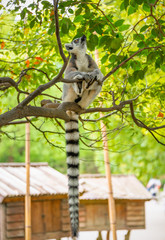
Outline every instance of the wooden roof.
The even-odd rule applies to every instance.
[[[31,196],[52,195],[59,195],[64,194],[66,195],[68,191],[67,188],[67,177],[54,169],[50,167],[49,167],[47,163],[31,163],[30,172],[31,177],[30,178],[30,188]],[[20,197],[25,195],[26,187],[26,171],[25,164],[19,163],[0,163],[0,202],[2,202],[5,198],[10,197]]]
[[[35,197],[42,196],[60,196],[62,195],[66,197],[68,191],[67,184],[67,176],[62,174],[54,169],[49,167],[47,163],[31,163],[30,172],[30,190],[31,196]],[[25,164],[21,163],[0,163],[0,202],[4,201],[8,198],[18,197],[22,197],[25,195],[26,187],[26,173]],[[115,199],[142,200],[147,200],[151,199],[151,195],[134,175],[112,175],[112,181],[114,196]],[[101,175],[92,174],[88,175],[80,175],[80,200],[104,200],[108,199],[108,188],[105,176]]]
[[[112,175],[112,179],[113,193],[115,199],[126,200],[144,200],[146,201],[151,199],[151,195],[150,194],[138,179],[133,175]],[[81,175],[80,178],[80,184],[83,189],[83,193],[80,198],[82,200],[103,200],[108,199],[108,185],[105,176],[97,174],[89,174],[85,175]]]

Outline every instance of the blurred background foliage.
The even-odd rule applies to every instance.
[[[100,59],[99,66],[105,76],[125,59],[130,58],[128,62],[121,67],[104,82],[102,92],[90,107],[102,106],[107,107],[112,107],[112,97],[109,91],[114,91],[117,104],[121,101],[138,97],[134,105],[136,117],[149,126],[154,127],[164,124],[165,112],[164,108],[165,96],[165,6],[163,1],[149,0],[119,0],[89,1],[60,1],[58,6],[59,16],[60,36],[63,45],[84,34],[87,36],[88,53],[94,58],[96,49],[98,50]],[[19,86],[23,91],[32,92],[40,85],[45,83],[49,80],[43,73],[34,69],[43,70],[50,79],[56,76],[62,65],[62,60],[59,54],[55,33],[53,1],[33,0],[35,1],[16,0],[2,1],[0,3],[0,69],[1,77],[6,76],[18,81],[21,71],[27,68],[31,68],[23,78]],[[146,130],[138,128],[133,122],[129,108],[125,107],[122,112],[115,113],[111,116],[104,118],[104,122],[107,126],[112,173],[134,174],[145,183],[152,177],[159,177],[165,174],[165,155],[164,146],[158,143]],[[31,128],[31,161],[45,161],[61,172],[66,174],[64,125],[63,121],[46,119],[34,119]],[[104,165],[100,127],[100,121],[94,121],[100,117],[99,112],[80,116],[87,121],[80,122],[80,132],[81,136],[80,147],[80,169],[81,173],[104,173]],[[3,127],[4,134],[0,133],[0,162],[24,162],[25,126],[21,125]],[[0,113],[3,113],[17,105],[17,103],[25,98],[24,94],[18,95],[14,87],[0,92]],[[39,106],[41,100],[47,98],[61,103],[62,83],[47,90],[33,101],[31,105]],[[165,143],[164,138],[164,129],[156,131],[161,135],[156,135],[160,141]],[[145,49],[133,58],[130,56],[143,48]]]

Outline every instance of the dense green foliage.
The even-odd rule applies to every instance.
[[[60,33],[61,40],[63,45],[75,38],[85,34],[87,38],[89,55],[95,56],[94,50],[98,49],[100,61],[100,67],[104,75],[114,70],[112,74],[105,80],[101,94],[91,106],[95,107],[101,106],[106,107],[112,107],[112,96],[110,91],[114,92],[117,105],[120,101],[137,98],[134,102],[135,116],[148,126],[153,127],[163,125],[164,120],[165,86],[165,6],[163,1],[148,0],[84,1],[60,1],[58,5]],[[6,6],[0,5],[1,12],[0,21],[0,77],[7,76],[18,82],[21,71],[29,67],[30,69],[19,84],[20,89],[29,93],[33,92],[38,86],[48,81],[47,74],[50,80],[57,75],[62,66],[62,62],[55,34],[55,26],[53,1],[37,1],[30,2],[23,0],[9,0]],[[165,158],[164,146],[157,143],[147,130],[138,128],[133,121],[127,105],[123,110],[105,118],[103,122],[107,125],[112,172],[117,173],[134,173],[145,182],[152,176],[161,176],[165,171],[165,166],[163,162]],[[51,165],[64,172],[66,168],[65,164],[64,139],[63,121],[59,120],[60,125],[54,120],[35,119],[32,123],[39,129],[32,129],[31,156],[31,161],[48,161]],[[104,171],[100,122],[84,121],[80,129],[82,138],[81,147],[81,171]],[[1,135],[0,161],[24,161],[24,125],[14,127],[9,126],[2,129],[6,134]],[[17,95],[16,88],[9,88],[1,92],[0,110],[2,114],[12,108],[20,101],[25,98],[24,94]],[[58,83],[58,88],[54,86],[44,92],[48,97],[41,95],[35,98],[31,105],[39,106],[42,99],[47,98],[55,98],[56,102],[61,102],[61,91],[62,83]],[[100,117],[100,113],[94,113],[81,116],[85,120],[94,120]],[[164,143],[163,129],[157,130],[160,135],[155,135],[160,141]],[[8,136],[15,139],[10,141]],[[119,69],[114,68],[120,64]]]

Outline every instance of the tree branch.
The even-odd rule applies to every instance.
[[[107,74],[103,79],[104,82],[105,80],[106,79],[110,76],[115,72],[122,66],[131,59],[138,54],[144,50],[149,49],[156,49],[164,47],[164,45],[159,45],[161,46],[149,47],[145,47],[141,49],[140,49],[129,57],[129,58],[126,59],[118,65]]]
[[[59,49],[60,54],[64,62],[64,63],[68,61],[68,60],[65,55],[63,51],[60,37],[59,28],[58,12],[58,0],[53,0],[54,9],[55,25],[56,28],[55,29],[57,41]]]
[[[164,125],[157,127],[151,128],[147,126],[141,121],[135,117],[133,105],[133,102],[131,102],[130,105],[130,110],[132,118],[135,123],[138,127],[144,128],[150,132],[153,137],[154,137],[157,142],[164,146],[165,146],[165,144],[159,141],[155,135],[154,135],[152,131],[163,128],[165,128],[165,125]]]
[[[11,110],[1,115],[0,116],[0,127],[4,126],[13,121],[17,119],[21,119],[21,118],[34,116],[39,117],[40,117],[59,118],[65,120],[65,121],[69,121],[70,119],[66,113],[66,112],[61,109],[57,109],[38,107],[30,106],[26,106],[22,108],[21,108],[18,106]]]

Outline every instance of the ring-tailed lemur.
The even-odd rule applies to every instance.
[[[80,81],[73,83],[64,83],[63,88],[63,102],[75,102],[82,108],[87,108],[92,102],[101,90],[103,75],[97,66],[94,60],[88,55],[86,53],[87,46],[86,45],[86,36],[84,35],[81,37],[76,39],[70,43],[64,45],[69,53],[71,53],[71,58],[66,69],[65,74],[65,79],[71,80],[72,79],[76,79]],[[78,236],[79,220],[79,212],[78,214],[79,206],[79,202],[78,198],[79,194],[78,188],[79,166],[79,141],[78,118],[78,114],[72,111],[67,112],[70,118],[70,122],[66,122],[66,143],[67,161],[68,171],[67,169],[68,181],[68,185],[69,189],[68,192],[69,204],[69,208],[71,224],[72,236],[77,237]]]

